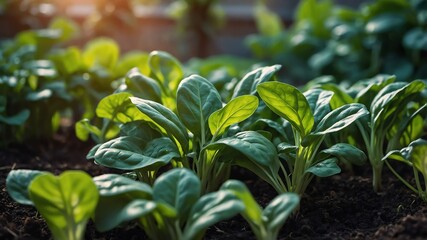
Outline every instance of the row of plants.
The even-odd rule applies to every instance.
[[[273,53],[282,58],[302,59],[313,66],[306,66],[304,80],[324,74],[334,74],[316,78],[303,86],[293,86],[280,76],[281,65],[268,65],[230,57],[193,60],[185,65],[167,52],[131,53],[121,56],[117,44],[108,39],[98,39],[90,42],[82,49],[66,44],[76,32],[74,24],[62,19],[54,21],[48,29],[23,32],[1,47],[0,126],[1,138],[13,142],[48,137],[58,129],[60,119],[75,121],[76,136],[84,142],[90,138],[96,144],[87,155],[87,159],[122,174],[108,174],[92,177],[81,171],[67,171],[59,176],[36,170],[11,170],[6,181],[7,190],[12,198],[22,204],[35,206],[46,221],[54,239],[83,239],[87,222],[91,219],[99,231],[107,231],[135,220],[148,237],[154,239],[202,239],[208,227],[241,213],[257,239],[276,239],[287,218],[298,210],[300,201],[313,179],[339,174],[342,168],[363,165],[371,168],[373,191],[382,192],[381,178],[385,166],[408,188],[427,202],[427,143],[425,139],[427,98],[424,80],[412,80],[424,74],[416,69],[423,62],[414,63],[410,74],[387,67],[385,54],[394,54],[395,48],[383,48],[397,25],[389,26],[388,15],[404,13],[422,18],[422,1],[409,2],[382,0],[366,6],[362,14],[338,8],[326,1],[321,2],[306,0],[301,3],[296,26],[283,34],[277,19],[260,3],[257,12],[260,28],[267,37],[248,41],[258,53]],[[366,66],[359,65],[352,54],[339,54],[339,59],[322,57],[317,47],[338,44],[342,47],[344,39],[353,39],[346,43],[372,40],[381,46],[373,59],[377,61],[375,71],[358,71]],[[245,168],[270,185],[278,194],[263,210],[243,182],[234,179],[235,168]],[[344,30],[360,23],[351,38],[332,38],[329,31],[330,18],[344,24],[334,26]],[[414,179],[405,179],[399,172],[398,163],[405,163],[414,173]],[[320,58],[334,67],[308,72]],[[299,70],[285,60],[285,73]],[[346,63],[347,57],[353,61],[344,68],[334,68],[336,64]],[[324,17],[310,13],[319,8],[325,13]],[[302,39],[309,39],[301,45],[286,45]],[[383,27],[389,32],[366,32]],[[365,51],[359,48],[356,56],[367,56]],[[374,74],[393,71],[396,75]],[[273,47],[287,48],[284,53]],[[298,56],[300,49],[310,50]]]
[[[356,8],[351,8],[336,4],[331,0],[302,0],[297,8],[292,26],[285,28],[279,16],[265,7],[265,1],[258,1],[258,6],[255,15],[259,33],[247,37],[246,42],[255,57],[270,62],[283,64],[287,70],[284,74],[295,82],[305,82],[321,75],[332,75],[339,81],[347,81],[351,85],[361,79],[369,78],[381,73],[392,73],[403,81],[409,81],[426,76],[427,33],[425,29],[426,24],[427,2],[423,0],[385,0],[367,1]]]
[[[35,170],[12,170],[6,182],[8,193],[18,202],[35,206],[46,220],[55,238],[81,239],[87,221],[90,217],[99,231],[108,231],[128,221],[136,220],[147,235],[154,239],[201,239],[209,226],[240,213],[247,220],[257,239],[276,239],[286,219],[296,209],[308,186],[315,177],[327,177],[340,173],[342,167],[371,163],[373,178],[373,191],[381,192],[381,174],[385,164],[408,187],[426,201],[426,141],[419,138],[425,136],[426,93],[424,81],[398,82],[395,76],[381,75],[360,81],[349,88],[333,83],[330,77],[317,78],[300,88],[277,80],[276,75],[280,69],[279,65],[259,67],[249,72],[233,85],[218,90],[211,81],[199,75],[189,73],[176,58],[164,52],[152,52],[149,56],[147,65],[150,71],[149,76],[135,69],[130,70],[115,92],[102,99],[96,108],[97,122],[84,119],[76,124],[76,135],[83,139],[91,137],[98,143],[87,155],[88,159],[106,167],[121,170],[122,174],[107,174],[91,178],[82,172],[67,172],[58,177]],[[278,194],[263,211],[243,183],[233,179],[232,166],[245,168],[272,186]],[[403,179],[388,160],[394,159],[408,164],[414,170],[415,186],[410,179]],[[221,91],[230,91],[229,95],[222,95]]]

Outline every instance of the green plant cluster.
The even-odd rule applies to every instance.
[[[77,26],[72,22],[63,18],[57,18],[50,23],[49,28],[37,30],[30,30],[22,32],[13,39],[1,42],[0,53],[0,133],[2,140],[1,144],[4,148],[8,143],[47,138],[51,138],[58,129],[62,118],[71,119],[79,119],[83,116],[87,118],[92,118],[96,104],[104,97],[112,93],[116,89],[115,82],[120,80],[132,67],[139,67],[140,71],[145,72],[145,63],[148,58],[148,54],[143,52],[130,52],[120,57],[120,48],[113,40],[106,38],[100,38],[89,41],[82,49],[69,45],[79,32]]]
[[[76,135],[86,138],[92,136],[98,143],[86,156],[98,164],[122,171],[122,175],[110,174],[94,177],[89,182],[97,187],[98,199],[88,211],[99,231],[108,231],[129,221],[136,221],[151,239],[201,239],[209,226],[238,214],[246,218],[257,239],[276,239],[287,217],[296,209],[308,186],[315,177],[327,177],[340,173],[343,166],[371,164],[373,171],[373,190],[381,192],[381,174],[384,163],[406,185],[425,199],[425,184],[420,179],[426,179],[425,159],[425,136],[426,94],[424,81],[398,82],[395,76],[383,75],[359,81],[350,87],[336,84],[328,77],[317,78],[301,88],[281,82],[276,77],[281,65],[264,66],[253,69],[223,91],[232,91],[224,99],[211,81],[197,74],[187,74],[178,60],[164,52],[155,51],[149,54],[146,64],[148,75],[137,69],[131,69],[117,85],[116,92],[101,99],[96,110],[97,117],[104,119],[99,127],[84,119],[76,124]],[[13,198],[22,204],[34,204],[37,209],[59,203],[39,200],[33,193],[39,176],[49,176],[46,181],[61,181],[47,173],[30,170],[13,170],[9,175],[6,188]],[[272,186],[278,195],[264,210],[258,205],[244,184],[233,179],[233,167],[245,168]],[[396,159],[414,168],[415,188],[410,179],[403,179],[387,159]],[[80,220],[65,226],[50,226],[53,235],[74,233],[81,236]],[[63,188],[63,195],[75,190]],[[41,213],[49,223],[49,213]],[[84,226],[88,218],[79,218]],[[72,207],[63,214],[74,213]]]
[[[427,49],[427,34],[426,30],[427,2],[422,0],[384,0],[368,1],[356,9],[352,9],[334,4],[332,0],[303,0],[299,4],[292,26],[287,29],[284,28],[279,17],[274,17],[274,12],[269,11],[263,4],[259,4],[255,12],[259,34],[248,36],[246,42],[255,57],[273,63],[279,63],[286,66],[286,77],[295,82],[304,82],[321,75],[332,75],[339,81],[346,81],[353,83],[361,79],[369,78],[381,73],[386,73],[396,75],[400,81],[409,81],[427,76],[427,63],[426,59]]]
[[[295,54],[295,62],[307,61],[310,66],[305,65],[308,79],[321,74],[334,74],[316,78],[299,88],[278,78],[281,64],[262,65],[229,57],[194,60],[185,65],[167,52],[132,53],[121,58],[117,45],[109,39],[98,39],[90,42],[82,49],[60,45],[68,38],[66,26],[22,33],[15,40],[5,44],[1,51],[0,114],[0,128],[14,131],[1,133],[25,139],[37,125],[46,124],[51,130],[64,109],[68,107],[78,120],[75,125],[76,136],[82,140],[92,139],[97,144],[87,153],[87,159],[121,173],[91,177],[80,171],[67,171],[58,176],[35,170],[12,170],[6,181],[7,190],[11,197],[22,204],[35,206],[48,224],[54,239],[83,239],[86,223],[91,219],[99,231],[107,231],[132,221],[137,222],[150,239],[202,239],[209,226],[239,214],[247,221],[257,239],[276,239],[287,218],[297,210],[307,188],[316,177],[329,177],[355,165],[367,165],[372,168],[373,190],[380,193],[384,165],[404,184],[426,201],[427,197],[427,161],[426,126],[427,102],[426,81],[414,79],[418,71],[414,64],[410,74],[404,75],[399,68],[395,75],[375,74],[387,70],[387,55],[399,50],[383,44],[388,35],[399,25],[390,26],[389,15],[407,11],[403,6],[422,6],[420,1],[407,2],[383,0],[367,5],[361,13],[336,8],[331,3],[306,0],[301,3],[296,26],[281,36],[279,21],[262,5],[258,5],[257,15],[268,22],[258,22],[266,37],[251,39],[259,54],[276,54],[286,58],[287,54],[271,47],[280,47]],[[381,46],[375,71],[364,73],[356,61],[342,73],[334,67],[310,72],[321,57],[318,46],[328,46],[332,38],[335,43],[362,41],[365,48],[368,39]],[[234,179],[233,172],[237,168],[245,168],[270,185],[278,194],[264,209],[258,204],[244,183]],[[358,32],[356,34],[330,38],[331,18],[339,29]],[[414,179],[404,179],[395,166],[403,162],[414,171]],[[323,9],[324,16],[311,14],[317,8]],[[283,39],[287,39],[296,46],[281,45]],[[332,57],[350,58],[354,52],[342,55]],[[364,21],[352,21],[362,16]],[[315,48],[317,53],[308,60]],[[269,30],[266,25],[275,26]]]

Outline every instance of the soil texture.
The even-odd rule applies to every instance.
[[[302,199],[299,212],[288,219],[280,234],[280,239],[427,239],[427,205],[401,183],[386,169],[383,174],[383,181],[384,191],[380,194],[374,193],[371,186],[371,173],[368,165],[334,176],[313,181]],[[66,170],[76,169],[83,170],[94,176],[115,171],[95,164],[86,160],[85,155],[94,144],[80,142],[72,137],[57,137],[54,141],[40,142],[34,145],[15,145],[0,151],[0,239],[47,239],[52,238],[45,223],[34,207],[21,205],[13,201],[6,191],[5,180],[10,170],[15,169],[30,169],[47,170],[57,175]],[[237,216],[231,219],[222,222],[208,229],[206,233],[205,239],[255,239],[249,226],[242,217]],[[251,173],[244,170],[235,168],[232,172],[233,177],[246,183],[259,203],[264,207],[277,195],[271,187]],[[90,221],[86,230],[86,239],[148,239],[142,230],[133,222],[105,233],[98,233]],[[403,168],[405,177],[412,178],[411,172]]]

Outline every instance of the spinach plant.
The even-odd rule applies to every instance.
[[[410,145],[400,150],[395,150],[391,151],[382,159],[397,178],[403,183],[410,189],[416,193],[423,201],[427,201],[427,170],[426,166],[427,158],[427,141],[423,139],[418,139],[408,144]],[[414,186],[397,172],[387,160],[389,159],[396,160],[406,164],[413,168],[413,170],[415,181],[415,186]],[[420,180],[420,174],[423,177]]]
[[[176,114],[173,109],[166,107],[171,105],[163,104],[152,100],[135,97],[129,98],[133,105],[129,109],[137,108],[139,111],[132,110],[138,120],[127,123],[122,126],[122,136],[97,146],[88,154],[88,158],[92,158],[98,163],[105,166],[135,172],[138,178],[152,184],[160,167],[171,163],[173,167],[186,167],[194,170],[201,180],[203,193],[217,190],[221,183],[228,179],[231,166],[234,162],[226,155],[230,154],[218,149],[214,149],[214,145],[225,137],[240,139],[244,136],[254,136],[261,143],[252,147],[261,152],[270,141],[261,135],[254,132],[240,134],[229,130],[230,126],[235,126],[250,117],[258,108],[258,98],[252,95],[245,94],[237,95],[224,105],[217,91],[211,82],[197,75],[191,75],[181,81],[177,87],[176,98]],[[269,80],[279,68],[264,67],[249,73],[240,89],[249,88],[249,92],[260,82]],[[233,151],[237,154],[247,157],[253,154],[247,151],[242,151],[241,146]]]
[[[94,212],[98,201],[98,192],[94,183],[89,175],[81,171],[67,171],[56,177],[50,173],[33,170],[12,170],[9,174],[6,180],[6,185],[9,195],[16,201],[22,204],[31,205],[35,206],[47,223],[54,239],[68,239],[75,240],[84,239],[84,233],[87,222]]]
[[[347,103],[357,102],[363,104],[370,110],[369,115],[357,121],[357,128],[353,128],[351,133],[344,131],[338,138],[345,142],[349,142],[362,148],[366,151],[372,167],[373,175],[373,188],[376,192],[381,191],[381,179],[384,162],[382,160],[385,155],[391,151],[400,149],[406,146],[412,141],[418,138],[423,132],[424,123],[423,118],[427,112],[427,105],[425,105],[425,99],[420,94],[426,86],[421,80],[416,80],[409,83],[401,82],[395,82],[396,76],[379,75],[374,78],[358,82],[350,88],[354,92],[347,92],[332,84],[323,85],[322,88],[328,89],[334,92],[334,96],[331,101],[331,105],[334,109]]]
[[[132,180],[121,175],[111,174],[102,175],[94,178],[100,194],[100,199],[93,218],[98,231],[107,231],[127,221],[136,220],[148,236],[152,239],[175,239],[179,240],[202,239],[205,231],[210,226],[218,222],[229,218],[244,210],[244,205],[231,191],[221,190],[201,196],[200,180],[193,172],[187,169],[181,168],[170,170],[156,179],[153,187],[141,182]]]
[[[265,209],[262,209],[255,200],[250,192],[242,182],[235,180],[229,180],[222,185],[221,190],[230,190],[242,201],[245,207],[241,214],[249,223],[254,234],[258,240],[273,240],[278,238],[279,232],[286,220],[299,205],[299,196],[294,193],[283,193],[276,197],[267,205]]]
[[[277,160],[277,168],[274,172],[267,174],[264,172],[254,171],[260,176],[270,175],[269,178],[279,179],[277,183],[270,182],[278,192],[294,192],[302,195],[314,176],[325,177],[339,173],[340,169],[336,162],[341,159],[356,163],[360,163],[364,161],[366,157],[362,151],[349,144],[341,143],[337,143],[329,148],[321,150],[321,145],[326,135],[332,133],[338,132],[364,116],[369,115],[364,105],[355,103],[351,104],[347,104],[334,110],[330,111],[329,102],[332,95],[331,92],[313,91],[306,96],[293,86],[279,82],[267,82],[258,85],[257,90],[261,98],[272,111],[281,117],[286,120],[285,124],[292,128],[292,136],[287,139],[293,139],[294,142],[282,142],[277,146],[280,156],[284,158],[284,162]],[[278,174],[279,167],[283,175]],[[285,181],[280,180],[281,175]],[[286,163],[286,167],[282,164]]]

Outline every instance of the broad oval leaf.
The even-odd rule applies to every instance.
[[[156,102],[142,99],[134,97],[130,97],[132,103],[145,115],[143,120],[153,124],[158,130],[164,134],[169,136],[174,140],[181,152],[183,154],[188,152],[189,144],[189,140],[187,130],[178,117],[172,111],[160,104]]]
[[[100,196],[99,202],[95,211],[93,218],[96,227],[98,231],[106,231],[110,230],[124,222],[132,220],[150,213],[156,208],[156,204],[152,201],[152,191],[151,187],[144,183],[116,174],[105,174],[93,178],[93,180],[98,189]]]
[[[127,75],[125,81],[127,86],[126,91],[130,91],[134,96],[153,101],[157,102],[161,102],[162,92],[161,94],[161,89],[158,84],[155,80],[144,75],[137,70],[133,68]]]
[[[153,197],[156,202],[162,202],[167,204],[171,206],[175,209],[178,214],[178,217],[182,220],[181,224],[184,223],[188,216],[190,209],[199,198],[201,193],[201,186],[200,181],[194,173],[187,169],[182,168],[180,169],[173,169],[162,175],[155,181],[153,188]]]
[[[66,171],[57,177],[49,173],[43,174],[36,177],[31,183],[29,187],[29,192],[30,198],[47,223],[55,239],[68,239],[73,238],[78,239],[82,239],[84,235],[84,231],[87,222],[94,212],[98,202],[99,195],[96,187],[91,178],[87,173],[80,171]],[[69,235],[70,231],[72,235]]]
[[[279,71],[281,67],[281,65],[273,65],[271,66],[261,67],[254,70],[245,75],[241,81],[240,80],[234,89],[234,91],[232,97],[233,98],[244,95],[255,95],[257,90],[256,89],[256,88],[260,83],[268,81],[273,77],[275,73]]]
[[[115,174],[105,174],[98,176],[94,177],[93,180],[98,190],[101,197],[108,197],[122,195],[132,196],[132,198],[148,199],[152,199],[152,190],[150,186],[145,183],[133,180],[127,177],[121,175]]]
[[[258,106],[259,102],[258,98],[254,96],[250,95],[244,95],[233,99],[227,104],[222,108],[218,110],[211,114],[208,120],[211,133],[215,136],[218,136],[224,133],[227,128],[232,125],[243,121],[250,117],[256,110]]]
[[[319,136],[339,131],[352,123],[358,119],[369,114],[368,110],[366,108],[363,104],[354,103],[350,104],[347,104],[336,109],[328,113],[319,123],[315,130],[309,135],[315,135]]]
[[[28,188],[33,179],[38,176],[46,172],[35,170],[13,170],[9,172],[9,173],[6,179],[6,188],[9,195],[17,202],[21,204],[28,205],[33,205],[32,201],[29,197]]]
[[[184,79],[179,85],[177,93],[177,106],[178,114],[184,125],[196,136],[200,139],[206,134],[209,116],[214,112],[222,107],[221,97],[213,84],[204,78],[197,75],[192,75]]]
[[[416,80],[407,84],[400,82],[392,83],[383,88],[374,99],[371,108],[371,114],[373,122],[376,126],[383,124],[391,125],[394,124],[387,119],[392,118],[395,114],[399,114],[401,112],[400,109],[404,109],[406,107],[406,103],[411,100],[411,97],[420,92],[424,89],[425,85],[421,80]]]
[[[143,115],[139,112],[137,108],[131,103],[130,98],[132,94],[125,92],[113,94],[102,99],[99,103],[96,109],[96,113],[98,117],[103,118],[109,119],[117,122],[124,123],[143,119]]]
[[[77,138],[83,141],[87,141],[91,133],[92,134],[96,137],[95,141],[98,141],[100,136],[101,136],[101,131],[98,127],[91,124],[90,123],[89,119],[83,119],[75,123],[75,131]]]
[[[320,162],[312,166],[305,171],[307,173],[311,173],[319,177],[327,177],[340,173],[341,171],[340,167],[337,164],[337,159],[335,158],[331,158]]]
[[[327,149],[321,151],[321,153],[331,155],[335,157],[340,160],[343,160],[350,163],[361,166],[362,165],[366,163],[367,159],[367,158],[364,152],[352,145],[345,143],[338,143]]]
[[[156,203],[150,200],[142,199],[125,199],[118,197],[112,198],[101,198],[94,214],[93,219],[97,230],[101,232],[109,231],[123,223],[139,218],[146,216],[150,214],[158,207]]]
[[[310,106],[314,119],[314,126],[316,126],[325,116],[325,115],[331,111],[330,102],[334,94],[333,92],[319,89],[312,89],[303,93],[307,100]]]
[[[159,83],[163,85],[165,89],[169,89],[173,95],[176,91],[178,86],[184,75],[181,65],[178,60],[168,53],[161,51],[154,51],[150,53],[148,61],[150,68],[151,72]]]
[[[228,147],[233,149],[241,153],[250,160],[254,162],[265,167],[271,167],[274,169],[278,168],[276,160],[277,152],[275,147],[269,140],[259,133],[254,131],[242,131],[231,137],[223,138],[211,144],[207,145],[205,149],[213,149],[211,150],[219,149],[223,147]]]
[[[123,124],[120,127],[121,132],[123,136],[131,136],[140,138],[143,142],[147,142],[153,139],[162,137],[161,133],[152,128],[149,123],[146,122],[141,120],[137,120],[139,121],[135,121]]]
[[[300,201],[300,197],[295,193],[282,193],[271,201],[263,211],[262,215],[265,222],[268,230],[274,232],[278,232],[284,224],[287,219],[297,207]]]
[[[83,60],[85,64],[88,69],[96,67],[101,66],[107,69],[113,70],[113,69],[116,64],[120,54],[120,50],[118,44],[114,40],[106,38],[99,38],[93,40],[86,44],[85,49],[83,53]]]
[[[133,170],[145,168],[146,169],[155,170],[167,164],[174,158],[179,158],[180,155],[176,147],[170,139],[166,137],[158,138],[142,144],[142,139],[134,137],[119,137],[102,144],[97,150],[94,156],[95,161],[101,165],[108,167],[124,170]]]
[[[207,194],[200,198],[191,209],[187,223],[183,233],[183,239],[195,239],[195,237],[204,232],[208,227],[213,225],[218,222],[233,217],[245,209],[244,205],[232,192],[228,191],[221,190],[219,191]]]
[[[301,92],[296,88],[290,85],[284,83],[278,82],[266,82],[258,85],[257,89],[260,96],[265,103],[272,111],[290,122],[292,125],[300,134],[303,137],[312,131],[314,123],[314,118],[307,100]]]

